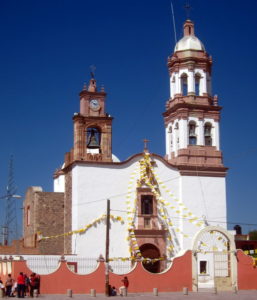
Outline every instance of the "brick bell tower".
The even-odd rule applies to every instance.
[[[106,94],[103,87],[99,92],[97,89],[96,81],[92,72],[88,88],[85,84],[80,94],[80,112],[74,114],[73,118],[74,126],[74,145],[71,151],[65,154],[65,166],[66,166],[75,161],[83,161],[106,162],[112,162],[112,122],[113,118],[107,114],[105,108]]]
[[[219,130],[220,114],[221,108],[218,104],[218,100],[217,96],[212,97],[211,90],[211,73],[212,59],[205,50],[204,46],[194,33],[194,25],[192,21],[188,20],[184,23],[184,37],[178,41],[175,47],[174,52],[168,59],[168,67],[170,79],[170,97],[166,104],[166,111],[163,113],[165,125],[166,147],[166,160],[176,166],[181,170],[187,170],[187,174],[201,166],[202,170],[219,172],[223,175],[225,170],[222,160],[222,154],[220,150],[220,141]]]

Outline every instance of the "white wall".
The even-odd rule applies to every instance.
[[[226,185],[225,178],[221,177],[212,177],[190,176],[183,176],[181,180],[181,199],[185,204],[194,214],[202,219],[204,215],[211,226],[216,226],[218,225],[226,229],[227,228],[226,219],[227,221],[226,200]],[[191,236],[195,235],[198,230],[204,227],[198,227],[189,223],[186,219],[183,222],[183,232]],[[190,248],[192,242],[185,238],[183,244],[185,249]]]
[[[106,213],[106,199],[110,199],[111,203],[111,214],[123,217],[126,223],[122,225],[118,222],[112,223],[110,235],[110,257],[125,257],[130,256],[128,251],[127,232],[127,206],[126,201],[134,201],[135,197],[136,182],[139,177],[139,173],[138,162],[140,157],[136,157],[131,161],[123,165],[79,165],[73,168],[72,193],[73,200],[72,211],[72,230],[79,229],[90,223],[102,214]],[[170,219],[174,226],[168,228],[172,235],[173,239],[178,241],[180,245],[176,248],[176,253],[183,250],[191,249],[192,239],[195,235],[202,227],[198,227],[185,220],[182,213],[177,213],[176,210],[181,209],[181,204],[188,208],[194,215],[200,218],[205,215],[208,220],[217,220],[210,225],[220,225],[226,227],[222,221],[226,221],[225,178],[184,176],[180,176],[179,172],[166,164],[161,160],[155,158],[156,164],[154,169],[159,178],[162,182],[159,186],[162,198],[167,204],[166,208]],[[89,229],[85,234],[77,235],[73,235],[73,253],[89,257],[95,257],[105,253],[105,224],[101,223],[94,227]],[[128,188],[132,191],[130,200],[127,198],[128,192]],[[188,234],[190,237],[183,237],[183,234]],[[180,232],[176,232],[175,228],[179,228]],[[169,196],[172,192],[173,196]],[[135,172],[132,179],[133,172]],[[176,209],[170,207],[176,207]]]
[[[60,175],[60,176],[54,179],[54,192],[64,192],[65,190],[65,177],[64,175]]]
[[[111,214],[121,216],[125,219],[125,224],[121,225],[119,222],[112,224],[111,228],[110,243],[110,256],[114,257],[121,256],[129,256],[128,249],[128,242],[125,240],[128,234],[127,229],[127,206],[126,201],[134,201],[135,197],[136,183],[139,176],[139,171],[136,171],[134,178],[131,178],[132,171],[139,170],[138,156],[132,161],[122,166],[116,165],[107,166],[101,165],[79,165],[73,168],[72,175],[72,196],[73,200],[72,209],[72,230],[79,229],[92,222],[93,220],[106,213],[106,199],[110,199],[111,203]],[[105,253],[105,225],[101,223],[95,227],[89,229],[86,234],[77,235],[73,235],[73,242],[72,251],[81,255],[89,256],[103,254]],[[156,160],[157,164],[156,171],[159,177],[171,184],[171,188],[178,196],[178,172],[164,165],[162,161]],[[130,200],[127,198],[129,185],[132,191]],[[164,190],[163,195],[166,197]]]

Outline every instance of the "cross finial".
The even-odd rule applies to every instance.
[[[151,141],[147,139],[145,139],[143,140],[144,144],[144,152],[148,152],[148,150],[147,143]]]
[[[187,19],[190,19],[190,12],[192,8],[192,7],[189,2],[190,1],[187,1],[184,6],[184,8],[186,12]]]
[[[95,65],[90,65],[90,68],[91,72],[90,73],[92,78],[95,78],[95,72],[96,68]]]

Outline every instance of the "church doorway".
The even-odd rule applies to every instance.
[[[155,259],[160,258],[160,252],[158,248],[155,245],[151,244],[144,244],[140,247],[140,251],[142,255],[142,257],[151,259]],[[152,273],[159,273],[160,271],[160,261],[152,262],[148,261],[150,262],[143,262],[143,267],[148,271]]]
[[[223,228],[211,226],[207,226],[198,233],[195,239],[193,247],[193,274],[194,290],[199,290],[208,288],[211,289],[215,288],[218,290],[232,290],[232,288],[237,286],[237,263],[235,255],[235,245],[233,236]]]

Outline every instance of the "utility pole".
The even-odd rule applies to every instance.
[[[106,239],[105,264],[105,296],[109,297],[109,240],[110,222],[110,201],[111,200],[107,199],[107,206],[106,223]]]

